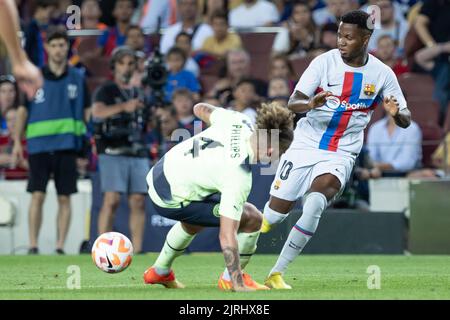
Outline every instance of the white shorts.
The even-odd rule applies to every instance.
[[[289,201],[295,201],[304,195],[310,188],[315,178],[321,175],[329,173],[337,177],[341,184],[341,189],[336,198],[340,195],[350,177],[355,161],[353,157],[348,156],[329,151],[318,149],[293,149],[289,148],[281,157],[274,180],[271,186],[270,195],[282,199]]]

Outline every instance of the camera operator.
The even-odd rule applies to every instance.
[[[130,211],[129,223],[133,245],[136,253],[141,252],[144,233],[145,220],[144,199],[147,192],[147,186],[144,177],[150,169],[148,155],[144,142],[145,119],[142,115],[144,110],[142,89],[130,84],[130,80],[137,66],[137,58],[134,51],[128,47],[124,46],[116,48],[113,52],[111,60],[111,66],[114,77],[114,81],[107,82],[99,87],[94,95],[93,114],[96,130],[96,143],[99,156],[99,167],[102,191],[104,195],[102,207],[99,215],[98,228],[99,235],[112,230],[115,213],[119,205],[121,192],[127,194]]]

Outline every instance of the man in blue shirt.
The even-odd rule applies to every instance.
[[[166,101],[169,102],[172,100],[172,95],[175,90],[181,88],[185,88],[192,92],[194,97],[194,101],[198,101],[199,97],[199,93],[201,88],[199,83],[197,79],[193,73],[189,71],[183,69],[184,66],[187,59],[186,53],[181,49],[177,47],[173,47],[167,54],[167,63],[169,72],[165,88],[166,96]]]
[[[379,168],[382,172],[393,171],[405,173],[417,168],[420,165],[422,157],[422,134],[418,125],[413,120],[409,127],[405,129],[397,127],[392,117],[386,117],[374,123],[369,129],[367,141],[367,145],[370,156],[374,162],[375,167]]]

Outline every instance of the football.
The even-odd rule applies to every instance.
[[[116,232],[108,232],[99,236],[94,243],[92,250],[92,258],[96,266],[101,270],[108,273],[118,273],[125,270],[131,264],[133,253],[133,246],[131,241],[123,234]]]

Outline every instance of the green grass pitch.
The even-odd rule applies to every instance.
[[[297,299],[450,299],[450,256],[427,256],[323,255],[301,255],[289,268],[285,278],[286,282],[292,285],[293,290],[244,293],[222,292],[216,288],[218,277],[223,270],[223,256],[219,253],[195,253],[177,258],[174,267],[177,277],[188,288],[180,290],[169,290],[159,286],[150,286],[143,283],[142,276],[145,269],[154,262],[157,254],[151,254],[135,256],[130,267],[120,274],[107,274],[97,269],[92,262],[90,255],[70,256],[0,256],[0,299],[162,299],[166,300],[179,299],[216,299],[220,300],[235,299],[252,299],[263,300],[284,299],[288,300]],[[249,273],[258,281],[262,281],[276,260],[276,255],[255,255],[247,268]],[[66,272],[71,265],[80,266],[81,290],[68,290],[67,283],[70,274]],[[381,288],[369,290],[367,284],[370,275],[366,270],[373,265],[380,267]]]

